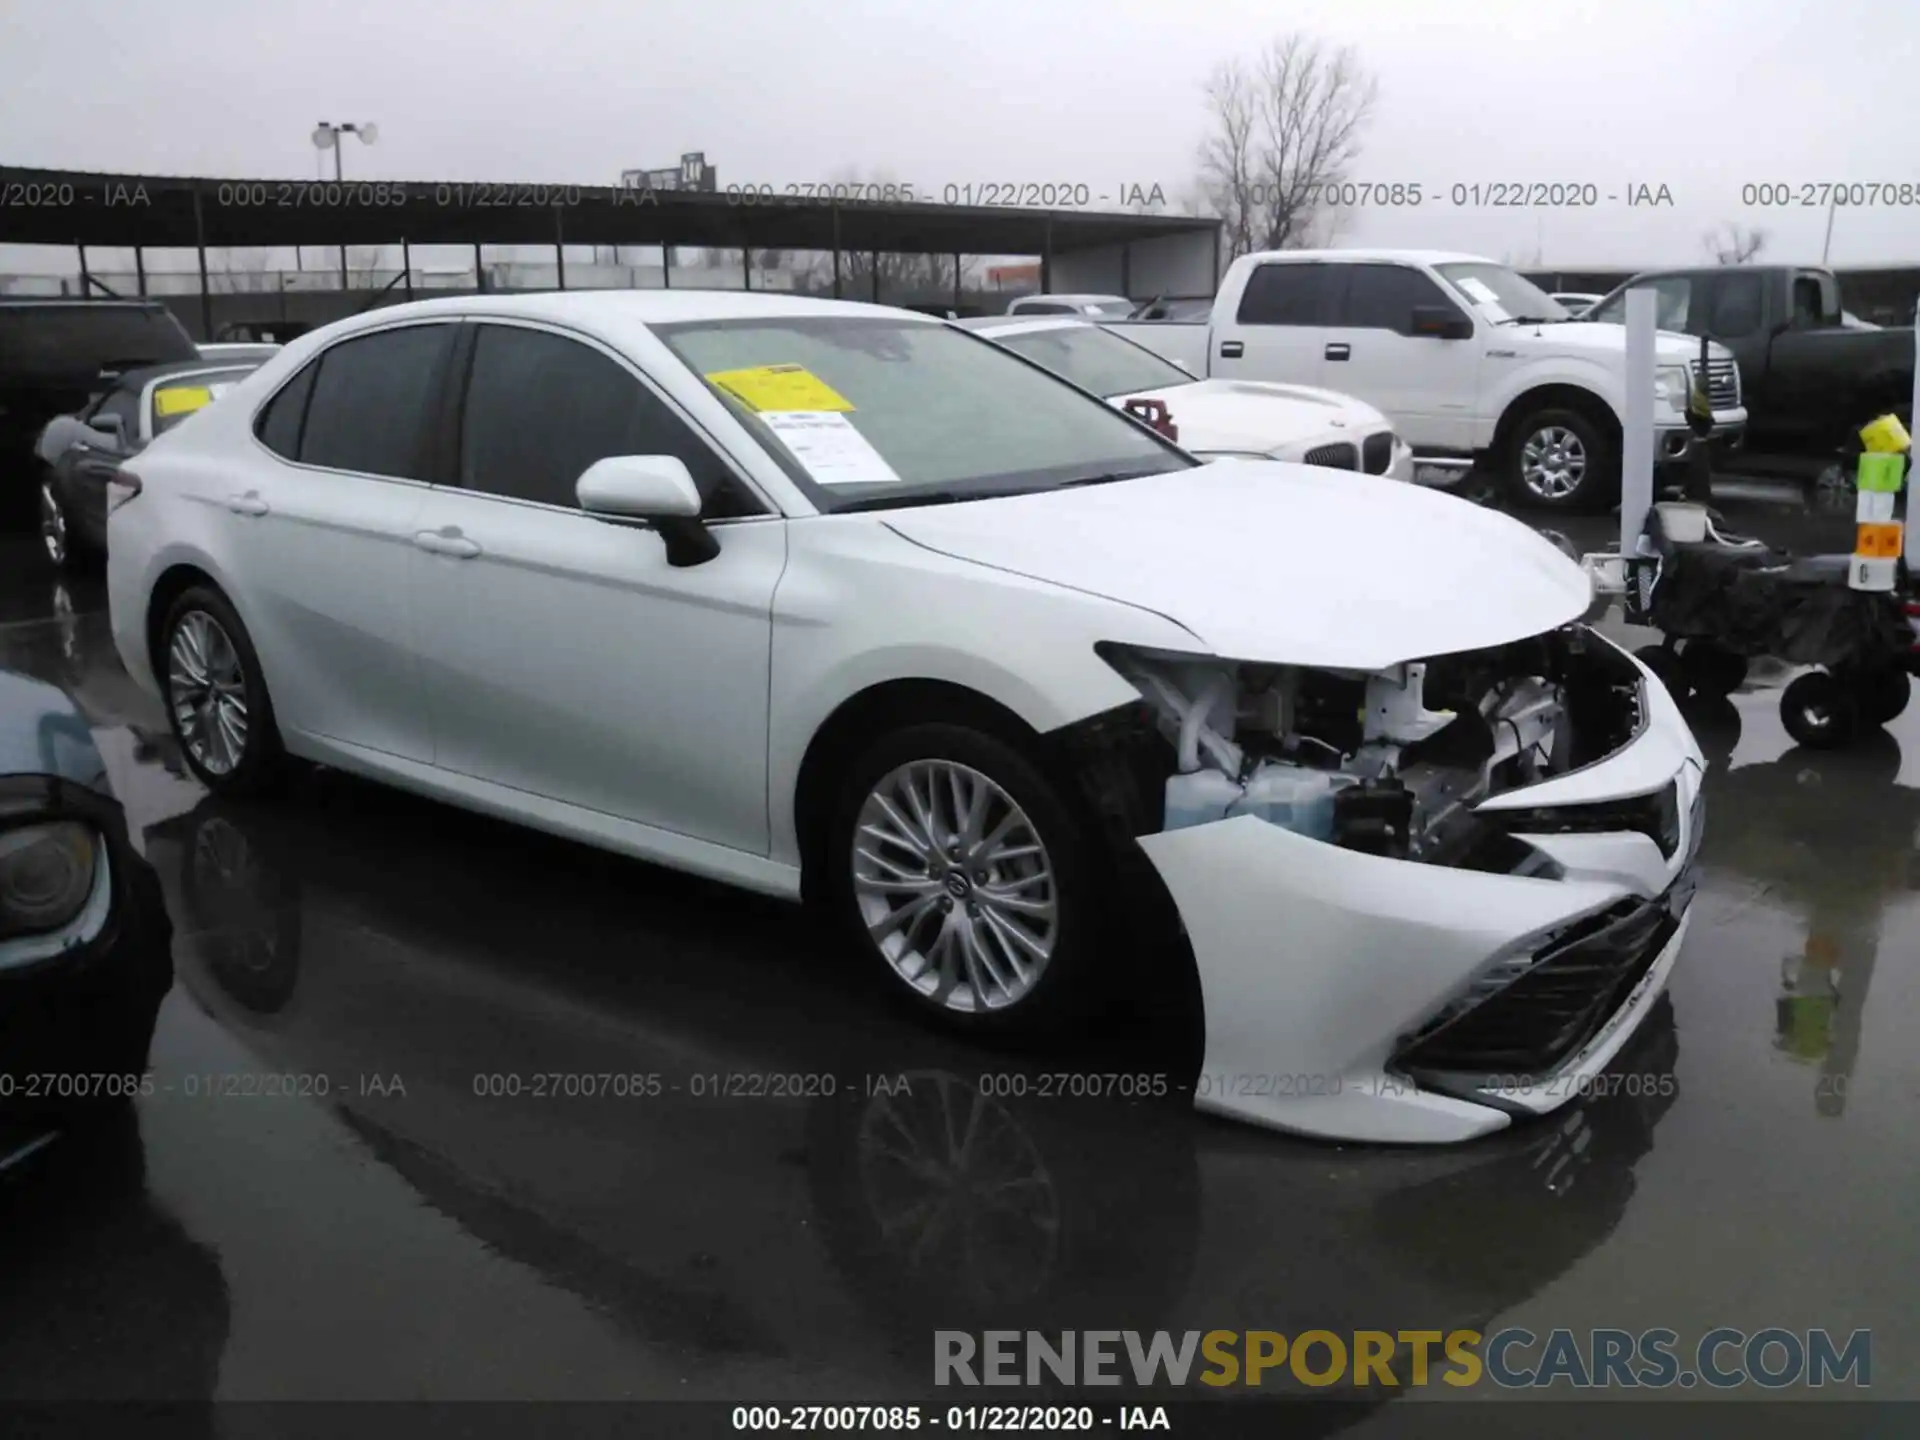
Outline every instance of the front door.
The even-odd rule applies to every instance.
[[[622,360],[585,338],[531,324],[472,324],[472,349],[451,483],[434,488],[416,523],[412,592],[435,734],[435,764],[443,769],[755,854],[768,853],[767,734],[772,597],[786,557],[785,521],[765,514],[711,447]],[[694,475],[721,546],[716,559],[683,569],[668,565],[662,538],[646,526],[598,518],[579,509],[573,486],[593,460],[626,454],[679,456]]]

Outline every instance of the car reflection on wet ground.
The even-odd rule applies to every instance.
[[[216,803],[185,776],[156,706],[131,686],[113,653],[98,578],[55,579],[24,540],[0,538],[0,664],[65,685],[96,728],[133,828],[168,889],[178,974],[153,1043],[156,1090],[117,1131],[61,1143],[0,1179],[0,1331],[9,1337],[0,1398],[927,1400],[934,1329],[1670,1328],[1691,1339],[1716,1326],[1873,1329],[1875,1396],[1912,1399],[1919,1087],[1920,707],[1856,752],[1795,752],[1779,727],[1768,673],[1696,725],[1713,764],[1698,916],[1665,1004],[1616,1065],[1615,1091],[1464,1148],[1393,1150],[1313,1144],[1195,1116],[1177,1092],[1198,1066],[1195,1021],[1176,995],[1076,1053],[1038,1065],[929,1034],[900,1016],[801,912],[320,771],[272,806]],[[1166,1076],[1166,1097],[1088,1099],[1067,1075]]]

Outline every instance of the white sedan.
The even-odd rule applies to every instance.
[[[1149,427],[955,325],[894,309],[748,293],[649,291],[465,297],[393,306],[309,333],[117,473],[110,498],[108,582],[115,644],[130,674],[160,697],[193,773],[220,793],[265,790],[292,755],[673,867],[836,910],[876,979],[931,1020],[1038,1037],[1135,993],[1142,967],[1193,965],[1204,1007],[1206,1057],[1191,1092],[1202,1107],[1282,1129],[1365,1140],[1456,1141],[1559,1106],[1607,1063],[1656,1003],[1686,933],[1703,761],[1671,698],[1641,665],[1581,623],[1592,593],[1581,569],[1519,522],[1447,496],[1370,477],[1265,461],[1198,463]]]
[[[1353,397],[1314,387],[1223,379],[1200,380],[1143,346],[1090,322],[1068,318],[1003,316],[958,322],[1121,408],[1159,400],[1171,415],[1174,436],[1185,449],[1203,458],[1279,459],[1332,468],[1357,469],[1403,481],[1413,480],[1413,454],[1381,411]]]

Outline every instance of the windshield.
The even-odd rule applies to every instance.
[[[1492,320],[1559,321],[1572,318],[1568,311],[1549,294],[1516,272],[1504,266],[1488,262],[1457,262],[1437,265],[1436,269],[1482,313]]]
[[[950,326],[895,317],[838,316],[770,317],[654,326],[654,334],[730,405],[821,510],[1020,493],[1117,475],[1130,477],[1193,467],[1195,462],[1152,432],[994,345]]]
[[[1107,398],[1193,383],[1194,377],[1148,350],[1096,326],[1088,325],[988,337],[1077,385]]]
[[[1089,315],[1104,319],[1125,319],[1132,314],[1134,307],[1133,302],[1121,299],[1113,299],[1088,302],[1081,307]]]
[[[176,426],[190,415],[207,406],[252,372],[254,365],[223,370],[186,373],[155,385],[152,397],[152,433],[157,436]]]

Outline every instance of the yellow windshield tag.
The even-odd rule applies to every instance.
[[[156,416],[167,417],[191,412],[209,405],[214,397],[207,387],[169,387],[155,392],[154,408]]]
[[[795,364],[780,364],[709,373],[704,377],[755,412],[852,412],[855,407],[822,380],[802,366]]]

